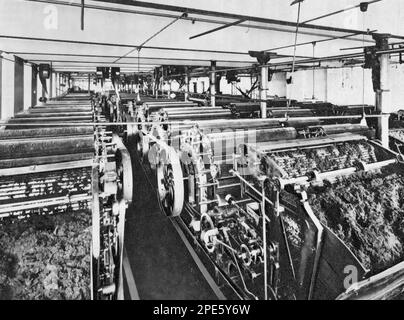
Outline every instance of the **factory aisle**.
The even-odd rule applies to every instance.
[[[134,194],[133,203],[127,214],[125,230],[125,247],[139,295],[141,300],[160,299],[176,300],[181,299],[217,299],[214,293],[195,263],[181,239],[168,218],[161,213],[157,201],[156,196],[137,160],[133,160],[134,184]]]

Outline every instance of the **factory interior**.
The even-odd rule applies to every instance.
[[[0,300],[404,300],[404,0],[247,0],[187,0],[2,0],[0,4]]]

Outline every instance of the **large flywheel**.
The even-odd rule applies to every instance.
[[[118,196],[119,200],[123,199],[129,202],[132,202],[133,192],[133,179],[131,159],[129,154],[126,150],[122,151],[123,150],[118,149],[116,153],[117,172],[118,178]]]
[[[117,195],[117,199],[119,200],[123,199],[129,202],[132,202],[133,192],[133,179],[131,158],[129,152],[123,144],[120,138],[116,135],[113,136],[113,141],[115,144],[115,158],[117,178],[117,186],[118,190]]]
[[[159,158],[160,162],[157,166],[157,179],[158,195],[161,207],[167,216],[179,216],[182,210],[184,201],[184,187],[183,176],[179,157],[174,148],[168,146],[161,149]]]

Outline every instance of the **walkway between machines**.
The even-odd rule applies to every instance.
[[[134,159],[133,164],[134,186],[134,195],[133,204],[128,211],[126,220],[125,233],[125,245],[128,257],[140,299],[216,299],[215,295],[196,265],[182,240],[169,220],[160,210],[157,201],[156,194],[150,185],[138,161]]]

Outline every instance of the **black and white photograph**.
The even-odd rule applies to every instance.
[[[404,300],[404,0],[55,0],[0,0],[0,300],[107,300],[148,301],[146,314],[155,318],[193,318],[215,316],[250,316],[258,310],[255,300]],[[259,308],[271,308],[271,301]]]

